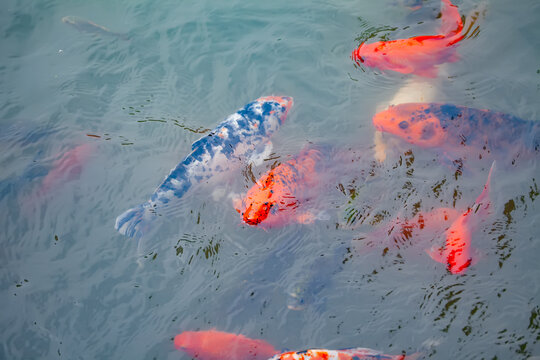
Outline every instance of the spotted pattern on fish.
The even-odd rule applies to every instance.
[[[540,152],[540,122],[524,120],[508,114],[450,104],[426,103],[409,103],[392,106],[374,116],[373,123],[378,130],[391,133],[399,136],[405,140],[418,146],[456,148],[469,146],[494,152],[506,152],[516,146],[520,146],[527,152]]]
[[[353,348],[351,349],[337,350],[315,349],[306,350],[294,352],[288,352],[277,355],[268,360],[382,360],[386,359],[391,360],[402,360],[406,359],[406,355],[386,355],[378,351],[366,348]]]
[[[228,117],[212,131],[192,144],[192,151],[181,163],[176,166],[158,187],[152,195],[149,201],[125,212],[116,219],[115,228],[121,233],[129,236],[142,235],[149,221],[153,220],[159,213],[166,209],[172,201],[182,198],[193,185],[207,180],[221,173],[237,168],[252,157],[257,155],[272,134],[276,132],[285,119],[294,101],[289,97],[270,96],[260,98],[252,102]]]

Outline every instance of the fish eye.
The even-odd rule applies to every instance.
[[[407,129],[409,125],[407,121],[402,121],[397,125],[402,129]]]

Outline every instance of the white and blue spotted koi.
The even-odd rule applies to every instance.
[[[242,163],[260,155],[261,148],[285,120],[288,112],[293,104],[293,98],[282,96],[270,96],[257,99],[228,117],[207,135],[193,143],[191,153],[179,164],[174,168],[152,195],[150,200],[121,214],[116,220],[115,227],[119,232],[130,237],[143,235],[149,225],[161,212],[170,207],[173,201],[182,198],[193,185],[208,180],[216,175],[239,167]]]

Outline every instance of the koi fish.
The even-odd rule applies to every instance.
[[[129,38],[126,34],[116,33],[103,26],[96,24],[92,22],[76,16],[66,16],[62,18],[62,22],[71,26],[82,32],[100,35],[113,36],[120,38],[124,40],[128,40]]]
[[[471,241],[472,235],[475,231],[480,219],[484,218],[490,213],[491,203],[489,197],[490,184],[492,172],[495,165],[494,161],[488,175],[487,181],[481,194],[476,200],[474,205],[466,210],[462,215],[457,218],[446,232],[446,242],[444,248],[432,249],[426,251],[431,258],[440,263],[446,264],[448,270],[453,274],[461,274],[471,265],[477,260],[471,257]]]
[[[391,246],[399,247],[407,245],[407,242],[416,243],[422,242],[422,240],[426,240],[425,235],[430,236],[442,230],[446,231],[458,217],[460,214],[456,209],[450,208],[438,208],[431,211],[419,213],[409,220],[396,218],[386,225],[381,228],[374,231],[369,234],[360,236],[362,240],[362,248],[356,246],[357,251],[362,253],[364,247],[374,247],[379,245],[382,239],[388,238],[394,242]]]
[[[363,245],[371,247],[377,245],[381,240],[393,233],[392,239],[398,248],[410,240],[415,243],[425,240],[425,236],[431,236],[444,231],[445,247],[427,249],[426,253],[435,261],[445,264],[452,274],[460,274],[477,261],[471,254],[476,252],[471,246],[472,235],[481,221],[488,217],[491,205],[489,195],[491,175],[495,166],[495,161],[490,170],[487,181],[481,194],[476,200],[474,205],[461,214],[458,210],[451,208],[438,208],[426,213],[419,213],[410,220],[402,220],[397,218],[381,229],[375,231],[363,238]],[[358,248],[359,253],[363,250]]]
[[[458,153],[464,149],[477,151],[480,159],[494,153],[500,156],[507,154],[509,149],[514,148],[520,153],[538,153],[540,149],[540,122],[523,120],[507,114],[447,104],[427,103],[409,103],[390,106],[387,110],[377,113],[373,118],[373,124],[377,130],[395,135],[412,144],[422,147],[437,147],[452,153]]]
[[[352,59],[359,65],[378,68],[382,70],[390,70],[406,74],[413,74],[426,77],[437,77],[437,65],[458,60],[453,46],[465,37],[462,33],[463,24],[457,7],[448,0],[442,0],[441,20],[442,24],[440,30],[441,34],[436,35],[411,37],[411,38],[377,42],[368,44],[362,43],[352,54]]]
[[[79,178],[81,172],[84,166],[84,164],[93,152],[95,146],[88,144],[83,144],[71,149],[66,152],[54,162],[52,168],[43,179],[39,193],[44,194],[48,192],[52,189],[60,187],[62,184]]]
[[[269,145],[267,141],[271,135],[277,131],[280,126],[285,120],[289,110],[294,105],[291,97],[270,96],[260,98],[252,102],[228,117],[212,131],[192,144],[192,152],[181,162],[176,166],[154,192],[149,201],[127,211],[117,217],[115,227],[119,232],[130,237],[143,235],[149,224],[162,213],[166,214],[174,209],[173,204],[174,200],[181,199],[192,186],[205,181],[217,175],[239,167],[243,161],[253,159],[260,155],[265,149],[260,148]]]
[[[248,338],[240,334],[235,334],[223,332],[215,330],[208,330],[204,331],[187,331],[175,336],[174,341],[174,345],[176,349],[183,351],[194,358],[204,360],[235,360],[239,359],[246,360],[266,360],[279,352],[271,345],[263,340],[257,340]]]
[[[421,354],[417,353],[409,356],[403,355],[387,355],[375,350],[364,348],[350,348],[352,349],[337,350],[313,349],[295,352],[294,351],[276,355],[268,360],[380,360],[384,359],[393,360],[413,360],[418,358]]]
[[[309,149],[301,152],[299,156],[279,165],[262,176],[248,191],[242,202],[242,209],[237,209],[246,224],[253,225],[258,225],[264,222],[264,226],[269,227],[283,224],[293,220],[302,223],[309,223],[314,220],[314,216],[308,212],[300,213],[298,211],[309,196],[309,191],[318,186],[318,179],[316,167],[323,155],[317,150]]]

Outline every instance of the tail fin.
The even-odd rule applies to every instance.
[[[441,11],[441,19],[442,23],[440,33],[445,36],[448,37],[460,34],[463,29],[463,25],[461,17],[458,10],[456,6],[451,3],[450,0],[442,0],[443,4]]]
[[[478,208],[474,211],[478,212],[485,213],[489,214],[491,205],[491,202],[489,194],[490,190],[491,178],[496,163],[497,162],[493,161],[488,176],[487,180],[482,192],[478,197],[475,202],[475,207],[478,206]]]
[[[155,217],[148,210],[148,203],[133,208],[126,211],[116,218],[115,229],[120,232],[120,233],[129,237],[141,237],[146,230],[148,230],[149,226],[153,221]]]
[[[489,195],[491,180],[492,174],[496,164],[496,161],[493,161],[487,178],[486,183],[482,192],[476,200],[476,204],[483,202],[489,202]]]

